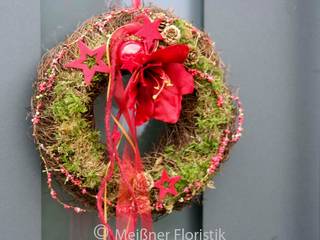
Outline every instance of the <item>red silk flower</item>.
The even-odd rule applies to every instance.
[[[184,95],[193,93],[194,89],[194,80],[192,75],[186,71],[184,64],[183,64],[189,53],[189,49],[187,45],[181,45],[174,45],[156,51],[150,54],[141,53],[141,51],[137,52],[134,57],[129,58],[128,61],[122,60],[122,68],[126,69],[132,72],[132,77],[128,84],[126,91],[126,95],[128,107],[136,110],[136,125],[140,125],[146,122],[152,118],[165,122],[174,124],[178,121],[181,110],[182,96]]]

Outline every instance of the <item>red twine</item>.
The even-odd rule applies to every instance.
[[[132,0],[133,4],[133,8],[136,8],[137,9],[141,7],[142,5],[142,1],[140,0]]]

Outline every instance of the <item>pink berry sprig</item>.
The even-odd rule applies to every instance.
[[[52,61],[52,62],[49,69],[51,69],[50,74],[47,73],[45,74],[46,80],[39,83],[37,87],[38,91],[41,94],[37,95],[38,100],[39,99],[42,99],[41,98],[46,91],[52,87],[57,75],[58,69],[59,60],[63,57],[67,50],[68,49],[63,48],[56,56]],[[43,106],[41,102],[39,102],[35,110],[35,113],[31,121],[34,126],[40,123],[41,118],[40,115],[40,108]]]
[[[241,136],[242,136],[244,119],[244,112],[242,107],[242,103],[240,101],[239,97],[235,96],[232,96],[232,99],[236,102],[238,109],[237,124],[238,124],[237,128],[235,132],[231,137],[231,138],[228,137],[230,133],[231,133],[229,129],[224,130],[224,136],[221,141],[218,150],[218,154],[212,157],[211,160],[211,164],[208,170],[209,175],[210,174],[214,174],[219,167],[222,161],[223,161],[224,155],[226,148],[230,142],[234,143],[240,140]]]
[[[188,71],[193,77],[197,76],[201,78],[201,79],[205,79],[210,82],[214,82],[214,77],[206,73],[204,73],[197,69],[188,69]]]
[[[239,141],[242,135],[243,130],[244,118],[244,112],[241,101],[240,101],[239,97],[235,96],[232,96],[232,99],[236,102],[238,109],[238,116],[237,123],[238,125],[235,134],[233,134],[231,138],[231,142],[235,142]]]
[[[211,164],[208,170],[208,173],[211,174],[215,173],[218,168],[223,160],[225,151],[230,141],[229,137],[227,136],[230,134],[230,130],[228,129],[227,128],[224,132],[224,135],[221,141],[219,146],[217,155],[213,156],[211,159]]]
[[[76,207],[65,203],[61,201],[59,197],[57,192],[54,189],[52,185],[52,176],[51,172],[48,171],[48,168],[47,170],[47,180],[48,188],[50,191],[51,198],[53,199],[61,205],[66,209],[71,209],[75,212],[78,213],[82,213],[86,212],[86,210],[79,207]]]

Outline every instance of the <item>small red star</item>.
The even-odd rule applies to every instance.
[[[150,17],[145,16],[144,18],[144,22],[143,26],[135,35],[144,39],[144,41],[148,50],[150,50],[155,40],[162,40],[163,38],[159,31],[159,27],[161,23],[161,19],[158,19],[153,22],[148,18]]]
[[[162,171],[162,175],[161,178],[157,181],[155,183],[155,187],[159,189],[159,200],[161,201],[169,194],[175,196],[179,193],[176,191],[175,184],[182,178],[179,176],[169,177],[166,170],[165,169]]]
[[[66,64],[65,67],[70,68],[82,69],[84,76],[84,80],[87,85],[90,85],[94,76],[96,72],[104,73],[108,73],[110,72],[110,68],[105,64],[102,58],[105,55],[106,47],[105,45],[93,50],[89,49],[82,41],[78,41],[78,45],[80,52],[80,57],[77,59],[71,62]],[[88,57],[91,57],[95,59],[95,63],[94,66],[90,67],[85,63],[88,59]]]

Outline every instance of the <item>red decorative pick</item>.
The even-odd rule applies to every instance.
[[[78,45],[80,52],[80,57],[77,59],[71,62],[66,64],[65,67],[70,68],[82,69],[84,76],[86,85],[90,85],[94,76],[96,72],[104,73],[108,73],[110,72],[110,68],[105,64],[103,60],[103,56],[105,55],[106,47],[105,45],[93,50],[89,49],[82,41],[78,41]],[[95,58],[95,64],[91,67],[90,68],[86,62],[88,60],[88,56],[89,57]]]
[[[175,187],[175,184],[182,178],[179,176],[169,177],[167,172],[165,169],[162,171],[162,175],[161,178],[157,181],[155,183],[155,187],[159,189],[159,200],[161,201],[169,194],[176,196],[178,193]]]
[[[132,1],[133,3],[133,8],[137,9],[140,8],[142,3],[141,0],[134,0]]]
[[[132,73],[135,69],[138,64],[140,63],[136,62],[137,55],[141,55],[145,54],[144,47],[142,43],[134,41],[129,41],[124,43],[121,45],[119,53],[120,55],[119,57],[122,63],[121,69],[124,69],[129,71]]]
[[[158,19],[153,22],[148,18],[150,17],[145,16],[144,18],[144,22],[143,26],[135,35],[139,37],[143,38],[145,44],[147,49],[149,50],[151,49],[153,45],[155,40],[162,40],[163,38],[159,31],[159,27],[161,23],[161,21],[162,20]]]

